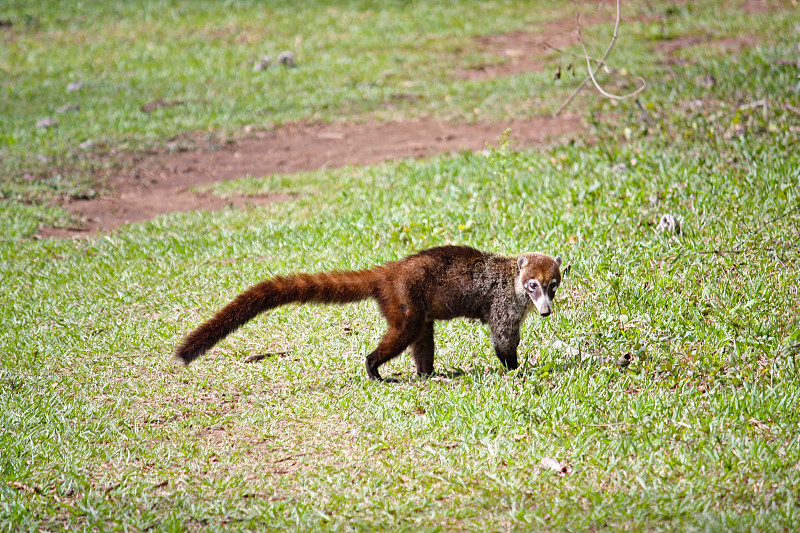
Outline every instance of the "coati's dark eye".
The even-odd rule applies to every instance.
[[[532,292],[536,289],[537,285],[536,281],[532,279],[530,279],[527,283],[527,289]]]

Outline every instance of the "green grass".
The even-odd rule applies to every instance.
[[[15,96],[2,101],[3,133],[18,140],[2,148],[4,163],[22,166],[5,175],[0,272],[0,529],[458,530],[631,530],[792,531],[800,519],[800,430],[798,365],[800,329],[800,171],[797,69],[787,64],[800,41],[796,11],[780,10],[768,15],[714,17],[715,1],[705,6],[650,3],[639,9],[664,19],[664,25],[630,24],[642,48],[620,47],[612,62],[647,75],[650,86],[639,107],[586,98],[593,140],[518,153],[501,144],[489,152],[297,175],[252,178],[213,187],[215,193],[299,192],[297,200],[258,208],[169,215],[98,237],[71,241],[29,239],[39,217],[60,215],[33,200],[49,197],[40,182],[21,178],[38,164],[26,154],[68,153],[73,131],[106,132],[108,145],[117,151],[202,128],[226,135],[245,123],[252,100],[212,121],[201,106],[179,119],[186,105],[139,121],[115,121],[35,136],[20,126],[45,110]],[[336,307],[285,307],[256,319],[187,370],[174,365],[169,355],[180,337],[245,287],[266,276],[300,270],[363,268],[448,241],[508,254],[534,249],[561,254],[571,267],[549,320],[531,318],[522,329],[521,370],[506,374],[493,356],[485,327],[462,320],[436,326],[438,379],[415,379],[408,355],[386,365],[399,384],[377,384],[367,380],[362,361],[379,339],[384,326],[373,303]],[[0,14],[14,22],[14,47],[55,53],[56,81],[21,67],[2,83],[11,95],[31,93],[37,79],[54,106],[66,80],[100,57],[100,43],[125,29],[132,35],[180,36],[201,46],[214,29],[237,23],[259,32],[250,3],[233,13],[148,2],[143,10],[79,4],[75,12],[21,5]],[[385,11],[366,3],[349,5],[341,23],[350,28],[363,12],[364,29],[383,19],[387,44],[402,41],[416,24],[449,40],[467,29],[476,33],[520,28],[530,13],[516,16],[513,4],[466,4],[460,18],[444,7],[426,19],[427,3],[390,4]],[[686,62],[665,66],[653,51],[660,35],[690,35],[706,23],[720,39],[746,30],[764,41],[735,54],[699,46],[680,53]],[[183,97],[191,91],[168,93],[158,61],[119,95],[102,85],[97,105],[130,116],[151,97]],[[297,20],[336,11],[317,2],[281,20],[273,38],[282,49],[293,32],[313,32]],[[445,92],[479,95],[459,81],[442,81],[412,113],[426,113]],[[277,121],[306,117],[326,119],[322,99],[271,115]],[[332,30],[312,46],[346,54],[361,32],[339,35]],[[682,221],[682,236],[673,239],[654,230],[662,213],[675,213]],[[573,468],[565,477],[539,468],[542,457],[554,457]],[[86,56],[64,52],[64,40],[91,44]],[[520,79],[491,81],[489,86],[512,92]],[[553,109],[561,102],[561,90],[547,93],[543,107]],[[243,364],[244,356],[267,352],[276,354],[256,364]],[[479,9],[498,9],[508,14],[491,22]],[[442,59],[423,45],[407,53]],[[9,73],[10,54],[28,55],[4,49],[0,62]],[[626,370],[615,364],[625,352],[634,356]],[[335,83],[344,100],[358,91]],[[193,78],[186,66],[168,76]],[[716,80],[710,89],[700,85],[709,72]],[[67,175],[55,189],[76,186]],[[767,108],[745,106],[765,97]],[[128,47],[147,49],[138,36]],[[224,68],[215,83],[227,87]]]

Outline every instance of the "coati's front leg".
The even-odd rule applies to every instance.
[[[519,324],[490,324],[491,334],[491,338],[496,355],[503,365],[510,370],[518,368],[517,350],[520,340]]]
[[[418,339],[411,344],[411,353],[414,359],[416,366],[418,375],[429,375],[433,374],[434,368],[434,322],[431,320],[427,320],[424,325]]]

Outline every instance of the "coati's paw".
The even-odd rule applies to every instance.
[[[368,356],[365,364],[367,373],[370,379],[378,381],[383,381],[383,379],[380,375],[376,367],[372,365]]]

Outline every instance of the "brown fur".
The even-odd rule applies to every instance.
[[[560,283],[560,259],[537,253],[525,254],[519,258],[506,258],[467,247],[445,246],[423,251],[404,259],[368,270],[349,272],[327,272],[315,274],[293,274],[265,280],[244,291],[209,320],[190,333],[176,349],[175,356],[187,365],[236,329],[262,312],[291,302],[344,303],[375,297],[389,327],[376,349],[366,357],[367,372],[371,379],[381,379],[378,368],[410,347],[419,375],[433,373],[434,347],[433,321],[464,317],[476,319],[489,324],[496,355],[510,369],[516,368],[520,325],[533,302],[525,288],[533,278],[543,287],[549,287],[551,282]]]

